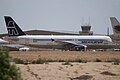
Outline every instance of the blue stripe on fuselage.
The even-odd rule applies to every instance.
[[[33,39],[33,42],[44,41],[51,41],[51,39]]]

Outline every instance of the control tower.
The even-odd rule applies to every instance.
[[[87,24],[86,24],[82,26],[81,27],[82,31],[79,31],[79,34],[82,35],[93,35],[93,31],[89,31],[91,30],[91,25]]]

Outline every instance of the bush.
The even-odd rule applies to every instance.
[[[45,60],[43,60],[39,58],[40,59],[38,59],[34,62],[37,64],[43,64],[47,61]]]
[[[14,62],[17,64],[24,64],[24,61],[20,59],[16,58],[14,58],[13,61]]]
[[[22,80],[20,71],[15,65],[11,65],[10,63],[11,59],[9,56],[8,51],[9,50],[3,47],[0,47],[0,80]]]
[[[100,59],[96,59],[95,62],[102,62]]]
[[[79,59],[75,60],[75,62],[83,63],[87,63],[87,60],[86,60]]]
[[[70,62],[66,62],[61,65],[68,65],[73,66]]]
[[[119,59],[114,58],[105,62],[112,62],[113,65],[119,65],[120,61]]]
[[[119,59],[114,58],[113,61],[113,65],[119,65],[120,61]]]

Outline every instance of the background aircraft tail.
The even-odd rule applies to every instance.
[[[8,35],[12,37],[13,36],[19,36],[26,35],[20,28],[13,19],[9,16],[4,16],[7,29],[8,33]]]
[[[118,20],[114,17],[110,17],[112,27],[113,27],[114,36],[117,38],[120,38],[120,24]]]

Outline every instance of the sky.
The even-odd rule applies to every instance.
[[[109,18],[112,16],[115,16],[120,22],[120,0],[0,0],[0,33],[7,33],[7,31],[5,25],[4,17],[5,15],[10,16],[14,19],[19,26],[24,30],[22,31],[33,30],[43,30],[58,31],[77,32],[81,31],[81,25],[88,23],[90,23],[92,27],[92,31],[96,34],[107,34],[107,29],[108,27],[110,31],[109,31],[111,35],[113,33],[111,25]]]

